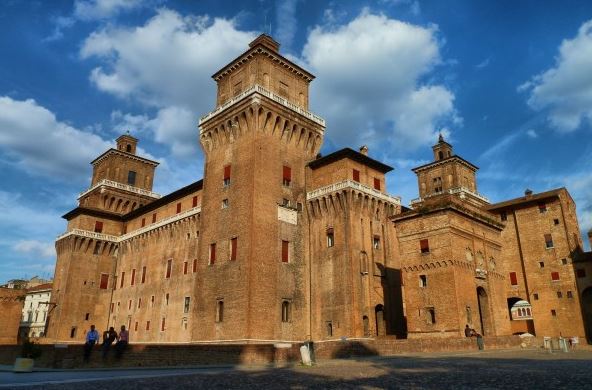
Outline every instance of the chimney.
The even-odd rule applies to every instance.
[[[359,150],[360,153],[366,156],[368,156],[368,147],[365,145],[364,145],[360,147]]]
[[[533,191],[527,188],[524,193],[526,197],[528,197],[532,195]]]

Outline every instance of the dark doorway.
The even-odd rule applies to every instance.
[[[584,321],[585,330],[588,343],[592,343],[592,287],[588,287],[582,292],[581,299],[581,303]]]
[[[491,320],[489,307],[488,296],[484,288],[482,287],[478,287],[477,290],[478,305],[479,309],[479,314],[481,329],[481,334],[485,336],[486,335],[491,335],[492,331]]]
[[[363,320],[364,336],[366,337],[370,336],[369,321],[369,320],[368,316],[363,316]]]
[[[379,336],[385,336],[386,334],[386,330],[384,320],[384,309],[382,304],[380,304],[375,307],[376,329],[376,335]]]

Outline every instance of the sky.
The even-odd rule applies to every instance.
[[[317,75],[311,86],[310,110],[327,120],[323,155],[344,147],[369,146],[369,155],[396,168],[386,176],[388,193],[401,196],[404,206],[418,196],[416,176],[409,170],[432,160],[431,148],[440,133],[454,146],[455,153],[479,166],[477,190],[493,203],[521,196],[526,188],[539,192],[565,186],[576,202],[583,238],[592,224],[592,1],[365,0],[361,1],[265,0],[203,1],[125,0],[24,1],[4,0],[0,8],[0,257],[0,283],[13,278],[53,275],[55,260],[54,238],[67,229],[61,216],[75,207],[78,194],[90,186],[91,161],[113,145],[116,138],[127,130],[139,139],[139,154],[158,161],[154,190],[164,195],[203,177],[203,154],[198,143],[197,119],[215,108],[215,84],[210,76],[246,49],[250,41],[265,31],[281,43],[280,53]]]

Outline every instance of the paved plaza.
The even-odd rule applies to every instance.
[[[176,369],[106,370],[78,370],[37,372],[29,374],[16,374],[8,372],[0,372],[0,388],[63,389],[170,389],[191,388],[224,389],[238,388],[281,389],[325,388],[336,389],[353,388],[376,389],[441,389],[445,388],[464,389],[592,389],[592,351],[580,351],[550,354],[541,350],[518,351],[514,350],[440,354],[420,354],[383,358],[367,358],[323,361],[312,367],[295,366],[280,368],[246,366],[206,367]]]

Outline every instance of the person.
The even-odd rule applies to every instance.
[[[112,344],[118,337],[117,333],[114,329],[114,327],[110,327],[110,329],[104,333],[103,338],[102,351],[102,355],[103,359],[106,359],[109,351]]]
[[[90,330],[86,335],[86,341],[84,347],[84,362],[88,362],[90,360],[90,356],[93,348],[99,337],[98,333],[95,329],[95,325],[91,325]]]
[[[578,336],[574,336],[570,338],[571,349],[574,350],[575,350],[579,342],[579,338]]]
[[[465,337],[471,337],[472,335],[472,330],[469,326],[468,324],[467,324],[464,330]]]
[[[126,329],[125,325],[121,325],[121,330],[119,334],[119,340],[116,344],[115,346],[116,350],[116,357],[119,359],[122,355],[128,344],[129,340],[129,333]]]
[[[482,335],[476,332],[475,331],[475,336],[477,340],[478,349],[481,350],[485,349],[484,348],[484,344]]]

